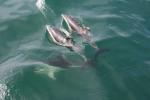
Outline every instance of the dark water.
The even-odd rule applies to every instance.
[[[42,14],[36,6],[36,0],[1,0],[0,3],[0,100],[149,100],[150,98],[150,21],[150,0],[45,0],[47,9],[51,9],[54,15],[48,11],[45,14],[51,18],[46,20]],[[49,42],[45,36],[46,32],[45,27],[47,23],[59,26],[61,13],[69,14],[71,15],[80,17],[87,26],[91,27],[94,38],[93,39],[99,47],[106,48],[110,50],[98,56],[97,60],[83,65],[83,60],[79,56],[65,48],[61,47]],[[88,59],[92,59],[95,52],[89,45],[85,45],[85,54]],[[65,67],[71,67],[69,68],[63,68]]]

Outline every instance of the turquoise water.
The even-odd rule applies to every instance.
[[[37,0],[1,0],[0,3],[0,100],[149,100],[150,98],[150,21],[150,0],[46,0],[45,2],[47,10],[42,14],[36,5]],[[66,48],[55,45],[47,40],[45,25],[48,24],[59,26],[61,21],[60,15],[63,13],[79,17],[86,25],[90,27],[93,35],[93,39],[99,47],[109,49],[109,51],[103,53],[98,56],[96,61],[92,61],[89,63],[84,63],[82,58],[78,55],[70,51]],[[85,47],[85,51],[84,55],[89,59],[93,59],[95,52],[93,48],[86,44]],[[45,13],[48,18],[43,17]],[[82,41],[79,37],[78,41]]]

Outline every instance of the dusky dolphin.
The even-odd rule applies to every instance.
[[[62,20],[61,24],[63,28],[63,22],[64,20],[67,25],[69,32],[71,33],[74,32],[81,36],[85,41],[86,42],[93,47],[96,51],[95,56],[95,60],[98,56],[98,55],[102,53],[103,52],[108,51],[108,49],[100,48],[97,46],[95,42],[92,42],[92,37],[90,33],[91,33],[90,30],[90,28],[85,26],[85,25],[80,22],[82,21],[80,21],[76,18],[72,16],[63,14],[61,15],[62,19]],[[70,35],[72,34],[68,34]]]
[[[46,25],[46,28],[48,32],[48,34],[52,39],[52,41],[56,44],[61,46],[66,47],[72,51],[76,52],[78,54],[86,61],[87,61],[87,59],[83,54],[83,48],[78,45],[76,45],[73,39],[73,37],[72,39],[70,34],[67,30],[60,28],[59,30],[59,28],[48,25]]]
[[[62,15],[62,25],[64,20],[65,21],[69,30],[69,32],[72,32],[70,33],[75,32],[83,38],[84,38],[86,42],[90,44],[91,46],[97,50],[99,50],[98,46],[93,42],[91,41],[92,39],[92,37],[90,33],[90,28],[85,26],[86,25],[84,25],[78,20],[76,20],[78,19],[74,17],[69,15],[62,14],[61,17]]]

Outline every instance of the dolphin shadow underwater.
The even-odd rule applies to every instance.
[[[77,61],[73,63],[72,62],[69,58],[66,58],[65,54],[60,54],[54,57],[49,58],[46,60],[44,62],[49,65],[62,68],[65,69],[71,68],[75,68],[74,66],[76,66],[76,68],[83,68],[90,66],[91,66],[95,65],[98,61],[97,57],[98,58],[101,54],[105,54],[104,53],[109,51],[109,49],[102,49],[99,51],[95,52],[93,57],[92,58],[88,58],[87,61],[82,60],[84,61],[83,62],[79,62]]]
[[[61,68],[69,68],[72,64],[67,60],[62,56],[64,55],[59,55],[53,58],[47,58],[49,59],[45,62],[49,65],[56,66],[56,67],[60,67],[61,65]]]

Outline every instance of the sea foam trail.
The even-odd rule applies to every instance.
[[[48,6],[45,1],[46,0],[37,0],[36,5],[39,10],[42,14],[42,16],[43,14],[47,22],[48,21],[50,20],[51,22],[55,20],[54,19],[56,15],[53,9]]]
[[[4,84],[0,84],[0,100],[5,100],[5,97],[7,93],[7,86]]]

